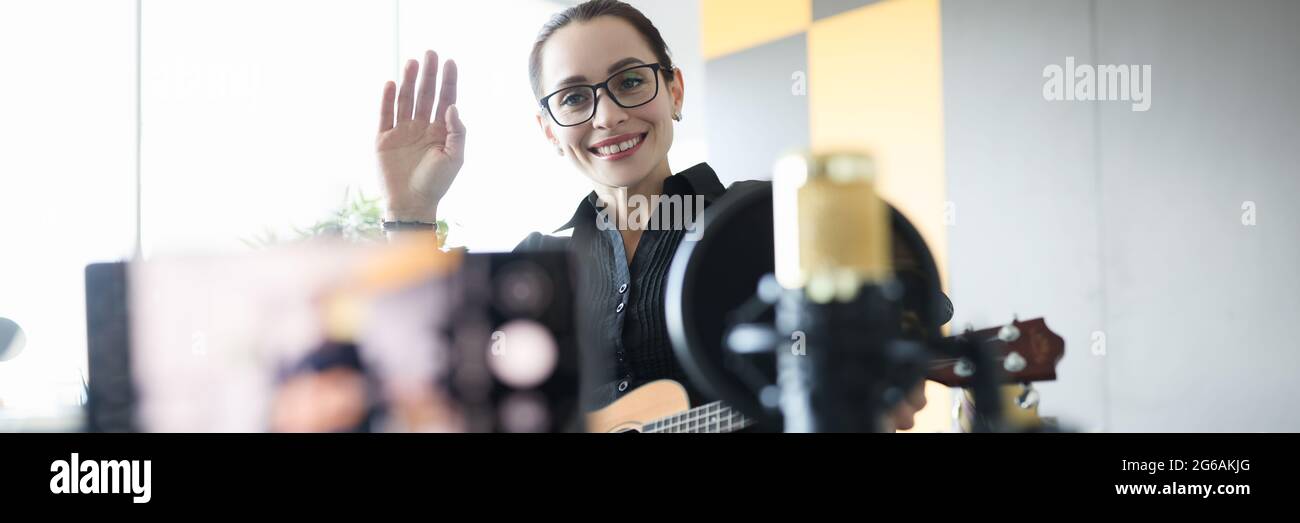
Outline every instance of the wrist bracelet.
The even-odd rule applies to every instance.
[[[383,221],[381,227],[384,232],[413,231],[427,231],[436,229],[436,224],[434,223],[415,221]]]

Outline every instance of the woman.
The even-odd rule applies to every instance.
[[[674,175],[666,156],[673,142],[674,121],[681,121],[685,90],[684,74],[673,65],[668,49],[658,30],[639,10],[615,0],[594,0],[569,8],[555,16],[541,29],[530,56],[529,74],[538,106],[536,120],[545,138],[591,182],[593,190],[561,229],[573,229],[572,238],[532,234],[521,243],[519,249],[566,248],[584,265],[588,282],[580,311],[599,333],[598,349],[611,352],[613,378],[596,403],[609,402],[649,381],[668,378],[687,384],[686,376],[675,360],[664,323],[663,286],[670,261],[685,232],[680,228],[645,228],[646,216],[628,203],[663,195],[701,198],[706,206],[726,191],[706,163]],[[438,89],[437,55],[429,50],[424,57],[424,75],[417,87],[418,62],[411,60],[405,65],[400,90],[391,80],[384,87],[377,151],[387,202],[387,219],[406,227],[429,227],[436,219],[438,206],[464,162],[466,128],[455,105],[457,73],[454,61],[444,63]],[[910,429],[914,412],[924,405],[924,394],[919,390],[891,416],[897,427]],[[617,227],[603,227],[605,216],[633,218],[616,220]]]

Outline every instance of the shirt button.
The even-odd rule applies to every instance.
[[[628,382],[625,380],[621,381],[618,385],[618,389],[620,393],[627,390],[628,386]]]
[[[616,313],[621,313],[621,312],[624,308],[624,303],[620,302],[616,307]]]
[[[621,294],[625,293],[627,289],[627,284],[623,282],[618,289],[618,293]]]

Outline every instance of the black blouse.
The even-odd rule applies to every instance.
[[[598,228],[597,195],[593,192],[580,202],[571,220],[555,232],[572,229],[572,237],[549,236],[533,232],[516,247],[516,251],[568,249],[572,254],[580,275],[577,293],[578,312],[590,345],[583,350],[598,350],[610,379],[593,380],[603,384],[590,394],[586,401],[588,410],[610,403],[648,381],[671,378],[686,386],[693,399],[698,398],[673,352],[665,323],[664,295],[668,270],[677,249],[687,231],[678,228],[649,228],[644,231],[629,267],[621,235],[615,227]],[[726,191],[712,169],[705,162],[665,179],[662,194],[666,196],[701,196],[706,208]]]

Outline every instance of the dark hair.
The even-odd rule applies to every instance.
[[[601,16],[612,16],[627,21],[642,35],[653,50],[666,80],[671,82],[674,77],[674,69],[667,45],[656,27],[642,12],[627,3],[616,0],[590,0],[568,8],[553,16],[542,28],[538,34],[530,55],[529,70],[531,85],[535,96],[540,97],[541,52],[544,45],[556,31],[574,22],[586,22]]]

